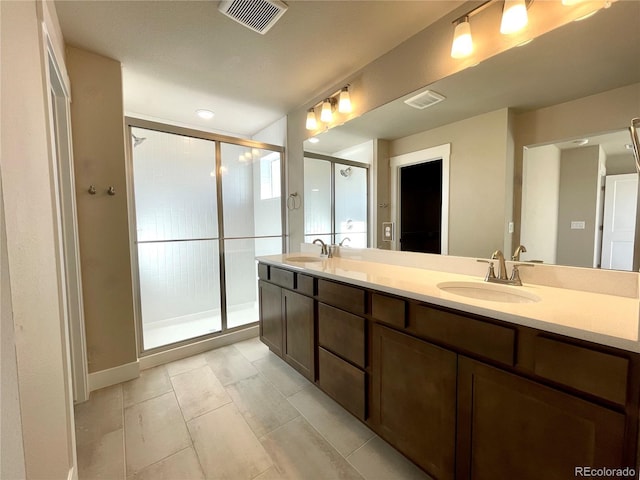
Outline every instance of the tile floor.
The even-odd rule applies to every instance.
[[[255,338],[141,372],[139,379],[93,392],[89,401],[75,407],[79,480],[108,479],[144,480],[247,479],[265,480],[280,479],[361,479],[374,480],[430,479],[426,475],[294,370]]]

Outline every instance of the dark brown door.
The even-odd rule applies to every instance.
[[[313,299],[288,290],[283,290],[283,306],[285,330],[285,335],[284,354],[287,361],[302,374],[312,381],[315,381],[314,342],[314,306]]]
[[[531,381],[460,356],[459,364],[458,433],[458,455],[457,478],[480,480],[564,480],[577,477],[575,467],[622,467],[624,435],[624,415]]]
[[[456,390],[457,354],[374,323],[373,330],[371,415],[380,435],[435,478],[441,480],[454,479],[456,414]]]
[[[283,356],[283,325],[281,288],[277,286],[263,281],[259,281],[259,297],[260,319],[260,338],[273,352],[280,356]]]
[[[441,254],[442,202],[442,159],[440,159],[400,168],[400,228],[400,246],[402,251],[408,251]]]

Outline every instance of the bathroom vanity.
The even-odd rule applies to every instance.
[[[637,467],[640,366],[637,285],[635,298],[537,285],[492,288],[485,298],[483,277],[344,258],[323,259],[293,253],[259,258],[260,337],[273,351],[435,479],[522,480],[575,478],[575,467]]]

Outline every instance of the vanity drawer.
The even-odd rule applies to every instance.
[[[317,294],[320,301],[357,314],[365,314],[365,291],[355,287],[322,279],[318,279],[318,290]]]
[[[270,281],[280,286],[293,290],[294,288],[294,272],[287,270],[271,266],[270,269]]]
[[[321,347],[318,350],[318,384],[324,391],[341,404],[349,411],[362,420],[365,420],[365,373]]]
[[[406,328],[406,302],[403,300],[387,296],[373,293],[372,296],[372,317],[377,321],[399,328]]]
[[[297,274],[297,281],[296,290],[304,295],[313,296],[315,292],[314,289],[314,278],[308,275],[302,274]]]
[[[407,330],[416,335],[428,339],[441,342],[449,346],[482,356],[510,366],[515,365],[515,346],[516,330],[480,320],[437,309],[415,304],[409,304],[409,324]]]
[[[268,280],[269,278],[269,266],[265,264],[259,263],[258,266],[258,275],[259,279],[264,280]]]
[[[549,338],[537,336],[534,343],[534,373],[542,377],[597,396],[621,405],[625,405],[627,394],[627,381],[630,364],[629,359],[580,346]]]
[[[318,307],[318,339],[319,345],[363,368],[365,364],[365,319],[361,317],[351,314],[325,304],[319,302]]]

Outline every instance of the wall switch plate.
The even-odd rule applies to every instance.
[[[514,222],[509,222],[508,225],[508,233],[514,233]]]
[[[383,222],[382,224],[383,236],[383,241],[393,241],[394,237],[394,226],[393,222]]]
[[[572,230],[579,229],[584,230],[585,228],[585,221],[571,221],[571,228]]]

